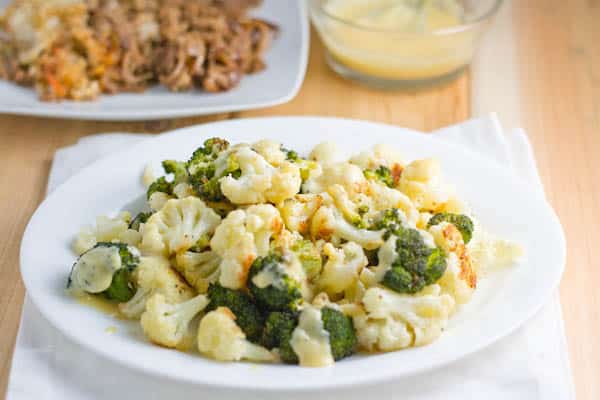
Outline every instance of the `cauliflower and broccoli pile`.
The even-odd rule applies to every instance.
[[[329,365],[358,351],[385,352],[429,344],[440,336],[458,305],[468,302],[476,288],[478,276],[497,265],[508,265],[521,255],[521,249],[511,242],[494,239],[484,231],[449,186],[442,182],[439,163],[431,159],[406,163],[387,146],[377,146],[345,160],[332,142],[317,145],[307,158],[270,140],[232,146],[225,139],[213,138],[205,141],[186,161],[164,160],[165,175],[149,183],[147,191],[148,209],[134,217],[124,212],[113,218],[98,217],[95,227],[85,228],[74,241],[74,250],[80,255],[69,274],[68,287],[73,294],[91,294],[117,304],[122,317],[138,320],[149,341],[168,348],[182,348],[192,342],[200,354],[221,361],[281,362],[314,367]]]

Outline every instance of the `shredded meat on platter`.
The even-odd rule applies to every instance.
[[[236,86],[245,75],[260,71],[266,67],[264,59],[278,30],[277,26],[269,22],[249,16],[248,10],[259,5],[260,0],[15,0],[0,17],[0,78],[35,88],[42,100],[55,101],[63,99],[92,100],[102,93],[140,92],[155,84],[162,84],[172,91],[184,91],[197,88],[210,92],[226,91]]]

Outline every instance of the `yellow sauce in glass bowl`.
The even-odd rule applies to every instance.
[[[474,31],[459,29],[463,22],[463,9],[456,0],[326,0],[321,4],[325,17],[312,16],[332,59],[353,71],[373,77],[391,80],[410,81],[428,80],[450,74],[459,70],[470,62],[475,46],[476,36]]]

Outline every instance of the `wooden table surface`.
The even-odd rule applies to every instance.
[[[600,236],[600,69],[600,2],[588,0],[530,0],[515,2],[513,17],[519,64],[518,68],[522,122],[532,141],[548,197],[560,217],[567,235],[568,247],[567,270],[561,286],[561,297],[578,400],[600,400],[600,291],[595,287],[600,280],[600,263],[593,258],[595,245]],[[325,65],[321,46],[315,35],[312,39],[309,69],[299,96],[287,104],[262,110],[224,114],[215,116],[152,122],[118,123],[72,121],[10,116],[0,116],[0,309],[0,394],[5,391],[24,292],[18,271],[18,255],[20,239],[29,217],[43,198],[53,154],[57,148],[75,143],[82,136],[107,131],[157,132],[207,121],[261,115],[330,115],[374,120],[427,131],[467,119],[470,115],[470,87],[468,73],[446,86],[415,93],[374,91],[347,82],[334,75]]]

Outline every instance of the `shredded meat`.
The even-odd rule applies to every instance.
[[[60,23],[52,30],[39,35],[40,45],[19,42],[19,27],[11,25],[11,14],[27,3],[38,4],[41,0],[15,0],[0,21],[0,78],[28,86],[34,86],[43,100],[59,100],[64,99],[89,100],[102,93],[135,92],[141,91],[158,82],[174,92],[199,88],[211,92],[227,91],[236,86],[245,74],[255,73],[265,68],[264,58],[278,29],[274,24],[248,16],[248,9],[259,5],[260,0],[87,0],[67,6],[43,7],[49,15],[34,15],[32,21],[59,16]]]

